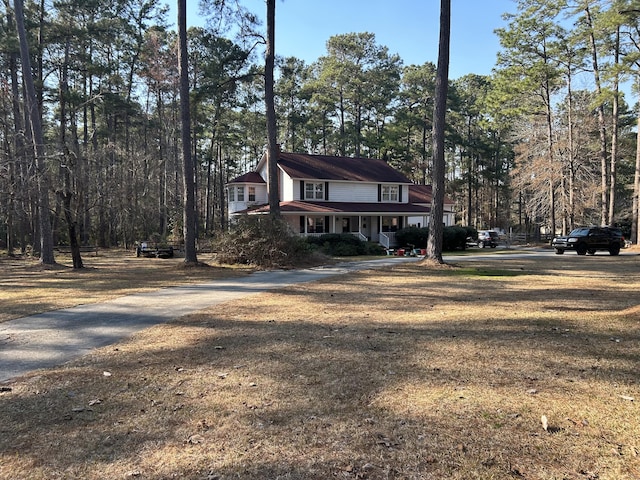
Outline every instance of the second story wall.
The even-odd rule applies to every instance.
[[[268,203],[267,188],[265,184],[255,184],[239,183],[230,185],[227,190],[227,197],[229,213],[232,213],[245,210],[252,206]]]
[[[372,203],[408,203],[408,186],[406,185],[347,182],[328,182],[319,180],[307,181],[294,180],[290,183],[293,186],[291,198],[285,198],[284,200],[292,199],[297,200],[341,202]]]
[[[294,182],[286,173],[281,171],[280,174],[280,197],[281,201],[291,201],[295,199],[294,188]]]

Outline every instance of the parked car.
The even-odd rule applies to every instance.
[[[611,227],[582,227],[572,230],[569,235],[557,237],[552,240],[551,245],[555,250],[556,254],[562,254],[567,250],[575,250],[578,255],[583,255],[587,254],[594,255],[597,250],[606,250],[612,255],[618,255],[621,249],[626,247],[626,243],[624,237],[620,229]]]
[[[172,246],[151,241],[142,241],[137,243],[136,250],[136,256],[140,258],[142,256],[152,258],[150,257],[161,258],[172,258],[174,255],[174,250],[173,246]]]
[[[488,247],[494,248],[498,245],[499,241],[499,235],[496,231],[488,230],[482,230],[478,232],[478,238],[477,243],[479,248],[483,248]]]

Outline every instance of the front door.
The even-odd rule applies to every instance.
[[[345,233],[349,233],[351,232],[350,223],[350,218],[343,218],[342,221],[342,232]]]

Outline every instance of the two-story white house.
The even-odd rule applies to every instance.
[[[415,185],[402,174],[390,166],[384,160],[280,152],[278,163],[280,208],[282,216],[294,230],[305,236],[329,233],[350,233],[362,239],[377,242],[388,248],[395,246],[395,231],[410,225],[423,226],[429,225],[431,197],[431,187]],[[245,214],[269,214],[267,186],[267,164],[265,155],[258,164],[256,170],[236,178],[227,184],[228,211],[231,222],[235,216]],[[444,210],[444,225],[452,225],[454,221],[453,204],[447,199]]]

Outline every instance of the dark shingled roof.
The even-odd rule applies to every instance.
[[[433,196],[433,191],[431,185],[410,185],[409,188],[409,203],[427,204],[431,204]],[[455,203],[445,196],[444,200],[444,204],[451,204]]]
[[[278,164],[292,179],[311,179],[345,181],[355,181],[377,183],[393,183],[412,184],[410,180],[387,164],[384,160],[372,159],[291,153],[281,152]]]
[[[409,188],[409,203],[431,203],[432,199],[432,185],[411,185]]]
[[[234,179],[229,182],[230,183],[262,183],[262,184],[266,183],[264,179],[256,172],[249,172]]]

